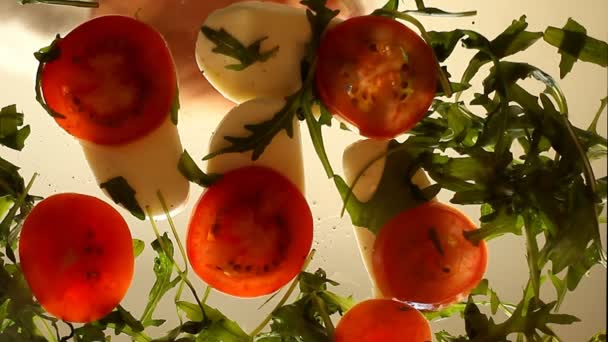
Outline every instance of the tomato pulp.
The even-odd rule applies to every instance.
[[[404,304],[387,299],[372,299],[357,304],[344,315],[339,322],[334,335],[334,342],[380,342],[397,341],[420,342],[430,342],[432,338],[431,330],[428,322],[420,312]]]
[[[64,117],[55,117],[56,122],[65,130],[75,137],[92,142],[106,145],[126,143],[146,135],[168,118],[171,107],[177,95],[177,81],[173,61],[167,46],[161,35],[149,26],[132,18],[120,16],[105,16],[90,20],[79,26],[58,42],[56,46],[59,52],[59,57],[45,64],[42,71],[41,80],[42,93],[48,106]]]
[[[301,269],[312,245],[312,215],[306,200],[294,184],[275,171],[267,168],[251,166],[238,169],[227,173],[216,183],[206,190],[195,207],[189,226],[187,236],[187,250],[190,263],[199,277],[215,289],[235,296],[252,297],[268,294],[278,290],[297,275]]]
[[[24,276],[37,300],[50,313],[63,320],[74,322],[90,322],[101,318],[113,310],[120,302],[126,293],[132,279],[134,267],[133,245],[129,229],[125,221],[118,212],[106,203],[94,197],[71,193],[65,193],[49,197],[36,205],[26,219],[20,236],[19,247],[20,261]]]
[[[454,208],[439,202],[432,201],[402,212],[381,228],[374,243],[373,258],[373,271],[378,287],[383,295],[388,298],[394,298],[406,302],[431,305],[436,307],[452,303],[468,293],[477,286],[485,271],[487,262],[486,244],[482,241],[475,245],[465,239],[464,232],[477,228],[470,219]]]
[[[363,16],[349,19],[328,30],[322,40],[318,53],[316,73],[316,87],[321,100],[332,112],[357,127],[363,136],[375,138],[392,138],[412,128],[426,113],[433,100],[437,85],[437,68],[432,49],[415,33],[404,25],[392,19],[378,16]]]

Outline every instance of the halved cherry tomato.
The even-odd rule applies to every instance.
[[[335,331],[334,342],[382,342],[397,341],[420,342],[430,342],[432,338],[431,330],[428,322],[420,312],[404,304],[387,299],[373,299],[359,303],[349,310],[341,319]]]
[[[484,242],[474,245],[464,237],[464,232],[476,229],[475,223],[455,208],[433,201],[405,211],[395,217],[382,227],[374,243],[373,258],[373,272],[380,291],[386,298],[394,298],[406,302],[431,305],[437,307],[454,302],[469,293],[481,280],[485,271],[487,262],[487,250]]]
[[[278,290],[298,274],[310,250],[312,242],[312,214],[305,199],[296,186],[277,172],[267,168],[251,166],[238,169],[227,173],[216,183],[205,191],[196,206],[188,227],[187,240],[187,250],[190,263],[197,274],[208,284],[219,291],[236,296],[245,297],[253,297],[268,294]]]
[[[349,19],[328,30],[323,38],[319,49],[316,72],[316,87],[321,100],[331,111],[357,127],[363,136],[375,138],[392,138],[412,128],[425,114],[433,100],[437,83],[437,69],[432,50],[418,35],[404,25],[389,18],[377,16],[364,16]]]
[[[74,322],[89,322],[101,318],[113,310],[120,302],[126,293],[132,280],[134,265],[134,259],[131,235],[126,222],[116,210],[106,203],[94,197],[71,193],[64,193],[49,197],[37,204],[25,220],[19,243],[19,253],[21,265],[25,278],[38,301],[48,312],[63,320]]]
[[[177,95],[176,78],[174,64],[166,43],[160,34],[149,26],[134,19],[121,16],[106,16],[93,19],[77,27],[58,43],[59,57],[44,65],[41,80],[41,84],[44,98],[49,107],[66,118],[56,118],[57,123],[70,134],[78,138],[101,144],[118,144],[130,142],[147,134],[156,128],[168,117],[172,103]]]

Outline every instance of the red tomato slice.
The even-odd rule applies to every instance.
[[[389,18],[377,16],[364,16],[349,19],[328,30],[319,47],[316,74],[316,87],[321,100],[331,111],[358,128],[361,135],[374,138],[392,138],[412,128],[425,114],[433,100],[437,84],[437,69],[432,50],[418,35],[404,25]]]
[[[296,276],[300,271],[312,245],[313,228],[311,211],[305,199],[298,189],[287,179],[271,169],[252,166],[228,172],[216,183],[205,191],[196,206],[188,227],[187,240],[187,250],[190,263],[201,279],[214,288],[225,293],[241,297],[255,297],[275,292]]]
[[[373,271],[378,287],[385,297],[398,299],[405,302],[432,305],[436,307],[451,303],[468,294],[482,278],[487,265],[487,249],[483,241],[476,246],[466,239],[463,232],[475,229],[475,224],[467,217],[456,209],[441,203],[432,201],[401,213],[387,223],[378,233],[373,249]]]
[[[359,303],[347,312],[341,319],[335,331],[333,342],[380,342],[397,341],[420,342],[430,342],[432,338],[431,330],[428,322],[420,312],[404,304],[387,299],[374,299]]]
[[[165,42],[159,33],[147,25],[131,18],[120,16],[104,16],[86,22],[72,31],[58,43],[60,54],[59,58],[48,63],[44,66],[41,78],[41,83],[44,99],[50,108],[66,117],[55,119],[62,128],[75,137],[99,144],[118,144],[130,142],[147,134],[156,128],[168,117],[172,103],[177,95],[176,77],[172,58]]]
[[[25,220],[19,243],[19,253],[21,265],[24,275],[35,297],[46,310],[60,319],[73,322],[89,322],[102,318],[118,305],[126,293],[132,280],[134,265],[134,259],[131,235],[125,220],[114,208],[97,198],[81,194],[65,193],[52,196],[37,204]]]

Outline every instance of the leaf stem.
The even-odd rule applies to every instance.
[[[331,319],[326,309],[325,303],[314,293],[312,295],[313,304],[319,312],[322,319],[325,327],[327,331],[329,340],[333,340],[333,336],[335,331],[335,328]]]
[[[282,306],[283,306],[295,289],[300,279],[301,275],[299,273],[296,279],[295,277],[289,287],[283,296],[275,306],[273,309],[267,316],[249,335],[252,338],[262,331],[270,321],[274,312]],[[309,254],[303,265],[302,270],[306,269],[313,258],[316,252],[313,248]]]
[[[527,257],[530,274],[530,279],[534,294],[535,298],[540,298],[540,271],[538,263],[539,257],[539,250],[537,241],[535,235],[533,231],[533,221],[530,213],[527,209],[523,214],[525,224],[524,227],[526,238],[527,253]]]
[[[158,228],[155,221],[151,214],[148,205],[145,210],[147,215],[149,219],[156,237],[162,249],[171,259],[176,270],[178,274],[186,284],[189,288],[202,312],[203,318],[203,322],[208,322],[209,318],[208,318],[204,307],[199,298],[195,288],[188,278],[186,274],[181,270],[181,268],[169,254],[167,249],[159,233]]]
[[[75,7],[86,8],[98,8],[99,6],[99,2],[97,1],[90,1],[70,0],[37,0],[37,2],[43,4],[58,5],[62,5]]]

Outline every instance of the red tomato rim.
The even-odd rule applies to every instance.
[[[19,259],[24,276],[33,294],[46,311],[63,320],[82,323],[98,320],[112,311],[124,298],[133,279],[134,271],[134,259],[132,237],[126,221],[111,205],[93,196],[74,193],[59,193],[46,198],[35,206],[25,220],[19,240]],[[94,218],[94,224],[85,224],[81,221],[90,221],[90,217]],[[95,270],[94,275],[88,276],[91,269]],[[82,272],[86,273],[86,277],[79,278]],[[57,257],[49,259],[49,253]],[[83,237],[94,239],[88,242]],[[87,284],[92,278],[93,284]],[[69,267],[65,264],[69,261]]]
[[[372,334],[379,333],[374,328],[383,330],[392,334],[399,334],[401,338],[405,336],[412,338],[411,334],[416,333],[422,340],[407,340],[413,342],[426,342],[432,340],[432,333],[430,324],[426,318],[417,310],[407,305],[390,299],[377,298],[375,299],[369,299],[358,303],[344,314],[336,327],[334,338],[334,342],[349,342],[353,341],[353,337],[363,342],[380,342],[379,337]],[[394,310],[393,316],[386,317],[390,310]],[[373,336],[361,336],[366,333],[371,333]],[[389,340],[384,339],[381,341],[393,341],[393,339]],[[390,327],[390,332],[386,329]],[[390,336],[382,336],[386,338]]]
[[[406,221],[413,216],[414,220],[421,217],[438,215],[446,215],[460,222],[460,227],[468,231],[478,229],[470,218],[459,210],[449,205],[436,201],[429,201],[399,214],[384,225],[377,235],[373,246],[372,271],[379,290],[386,297],[410,304],[416,307],[437,309],[461,299],[470,293],[482,279],[487,267],[487,244],[482,240],[476,245],[469,242],[477,250],[476,267],[469,270],[469,280],[456,287],[450,286],[448,294],[438,297],[428,296],[431,300],[421,300],[421,298],[410,298],[411,294],[406,295],[402,292],[404,288],[393,282],[398,282],[398,278],[391,277],[387,272],[384,260],[391,259],[387,256],[383,256],[390,251],[379,252],[382,246],[386,246],[387,242],[397,240],[392,234],[402,234],[414,230],[421,229],[420,225],[408,225],[403,228],[398,228],[400,222]],[[433,215],[428,211],[441,211]],[[462,239],[468,242],[463,234]]]
[[[170,116],[170,112],[178,96],[177,79],[174,62],[167,43],[158,31],[146,24],[130,17],[119,15],[107,15],[92,19],[76,27],[65,36],[57,41],[56,46],[59,51],[59,57],[43,64],[40,80],[40,86],[45,103],[52,111],[64,117],[53,117],[58,125],[65,131],[76,138],[103,145],[115,145],[126,144],[145,136],[156,129]],[[132,49],[128,64],[137,66],[132,69],[138,93],[145,95],[145,101],[134,100],[130,103],[132,110],[117,110],[110,115],[118,118],[118,123],[100,124],[95,122],[92,115],[85,111],[80,112],[65,92],[68,83],[77,78],[78,68],[72,66],[74,56],[88,58],[86,48],[95,49],[93,42],[120,40],[128,42]],[[115,50],[124,55],[128,54],[119,48]],[[126,118],[117,114],[131,114]],[[104,120],[103,115],[97,115],[100,120]],[[102,83],[89,82],[88,85]]]
[[[208,285],[216,290],[235,297],[250,298],[266,295],[277,291],[287,284],[299,274],[304,265],[312,246],[313,236],[313,222],[312,213],[306,199],[296,186],[287,178],[270,168],[258,166],[247,166],[227,172],[215,183],[206,189],[198,200],[193,210],[188,226],[186,241],[186,248],[189,262],[197,275]],[[200,223],[206,216],[206,201],[213,202],[220,193],[229,193],[236,183],[250,176],[253,172],[263,174],[262,181],[274,178],[273,183],[280,183],[280,187],[288,192],[294,198],[287,207],[287,212],[284,216],[294,215],[291,221],[299,220],[300,224],[296,227],[287,223],[292,242],[287,249],[287,258],[276,268],[266,273],[244,277],[232,277],[220,270],[216,269],[216,264],[202,265],[197,262],[199,258],[199,240],[195,240],[195,234],[202,235],[208,234],[211,226],[206,222]],[[223,204],[212,203],[210,212],[222,208]],[[301,214],[295,215],[296,211]]]
[[[408,131],[425,116],[434,98],[438,80],[437,62],[432,49],[422,38],[407,26],[393,19],[380,16],[371,15],[350,18],[330,28],[325,34],[318,50],[318,54],[315,77],[316,90],[323,104],[335,115],[359,129],[360,135],[370,138],[383,139],[390,139]],[[422,89],[415,90],[405,104],[400,105],[399,116],[407,115],[398,125],[390,127],[386,124],[378,123],[367,116],[378,115],[373,110],[369,113],[365,113],[353,106],[350,102],[346,103],[345,99],[346,89],[341,89],[331,81],[332,77],[337,78],[336,64],[346,64],[346,61],[339,51],[356,40],[344,38],[354,35],[348,33],[360,26],[369,27],[373,30],[374,24],[404,37],[398,41],[409,46],[408,52],[412,57],[411,62],[416,64],[412,69],[422,69],[415,72],[417,82],[422,84]],[[358,51],[363,51],[367,49],[367,45],[358,47]],[[357,60],[352,57],[346,60]],[[349,56],[354,54],[341,53]],[[333,61],[337,58],[340,63]],[[340,89],[336,92],[334,88]]]

